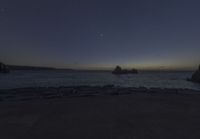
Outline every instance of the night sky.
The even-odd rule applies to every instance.
[[[61,68],[101,69],[107,69],[112,68],[116,65],[121,65],[128,68],[133,67],[141,69],[195,69],[200,62],[200,0],[0,0],[0,61],[8,64],[23,65],[56,67]]]

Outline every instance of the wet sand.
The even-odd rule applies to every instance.
[[[0,139],[170,139],[200,139],[200,95],[196,94],[191,94],[188,89],[188,92],[183,94],[177,93],[169,93],[165,94],[157,92],[148,91],[145,93],[137,92],[120,95],[112,92],[110,95],[88,95],[76,97],[75,96],[61,97],[50,97],[38,99],[27,99],[0,101]],[[123,92],[127,92],[126,88]]]

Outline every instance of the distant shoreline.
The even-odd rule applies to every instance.
[[[33,71],[41,71],[41,70],[43,71],[48,70],[57,71],[61,70],[59,71],[79,71],[94,72],[111,72],[114,70],[110,69],[83,69],[67,68],[58,68],[50,67],[34,66],[29,66],[13,65],[7,65],[11,71],[18,71],[22,70]],[[181,69],[152,69],[154,70],[150,69],[138,69],[139,73],[142,72],[192,72],[195,70]]]
[[[83,68],[60,68],[52,67],[40,66],[36,66],[22,65],[18,65],[6,64],[11,71],[20,70],[31,70],[35,71],[42,70],[54,70],[69,71],[92,71],[107,72],[112,72],[113,70],[113,68],[105,69],[97,68],[93,69],[87,68],[89,69]],[[166,72],[170,71],[179,72],[188,72],[196,70],[194,69],[195,70],[191,69],[138,69],[139,73],[141,70],[141,72],[145,71],[146,72],[163,72],[167,71]]]

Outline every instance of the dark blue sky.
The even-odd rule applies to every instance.
[[[163,69],[169,69],[183,68],[181,69],[195,68],[200,62],[200,0],[0,0],[0,61],[10,64],[43,66],[79,68],[109,68],[118,64],[127,67],[134,67],[144,69],[150,69],[154,68]]]

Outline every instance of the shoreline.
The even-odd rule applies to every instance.
[[[120,87],[111,85],[107,85],[105,86],[83,86],[55,87],[32,87],[26,88],[6,89],[0,89],[0,102],[7,101],[17,101],[32,100],[53,99],[58,99],[73,97],[83,97],[112,96],[133,95],[138,96],[153,96],[158,95],[156,96],[169,95],[191,95],[200,96],[200,90],[185,89],[171,88],[160,88],[132,87]]]
[[[167,94],[158,90],[157,92],[143,88],[131,88],[118,88],[110,86],[97,88],[91,87],[78,87],[74,88],[75,94],[67,93],[71,88],[60,88],[63,96],[59,96],[54,92],[59,88],[50,88],[46,89],[42,88],[28,89],[19,89],[18,92],[13,91],[7,100],[0,102],[0,129],[1,131],[0,138],[5,139],[67,139],[65,138],[74,139],[170,139],[196,139],[200,137],[199,127],[200,129],[200,109],[200,94],[192,94],[191,90],[183,90],[179,90],[175,94],[173,89],[169,90],[165,90]],[[98,95],[98,91],[94,95],[94,90],[98,90],[102,93]],[[86,93],[83,95],[78,94],[78,92]],[[11,96],[15,94],[16,97]]]
[[[144,87],[136,88],[132,87],[126,88],[109,85],[105,86],[84,86],[62,87],[57,88],[51,87],[47,88],[43,87],[33,88],[22,88],[6,90],[0,90],[0,129],[1,131],[0,138],[5,139],[57,139],[55,138],[64,139],[68,138],[71,139],[150,139],[148,138],[157,139],[189,139],[187,138],[195,139],[200,137],[200,117],[200,91],[198,91],[187,89],[164,89],[154,88],[148,89]]]

